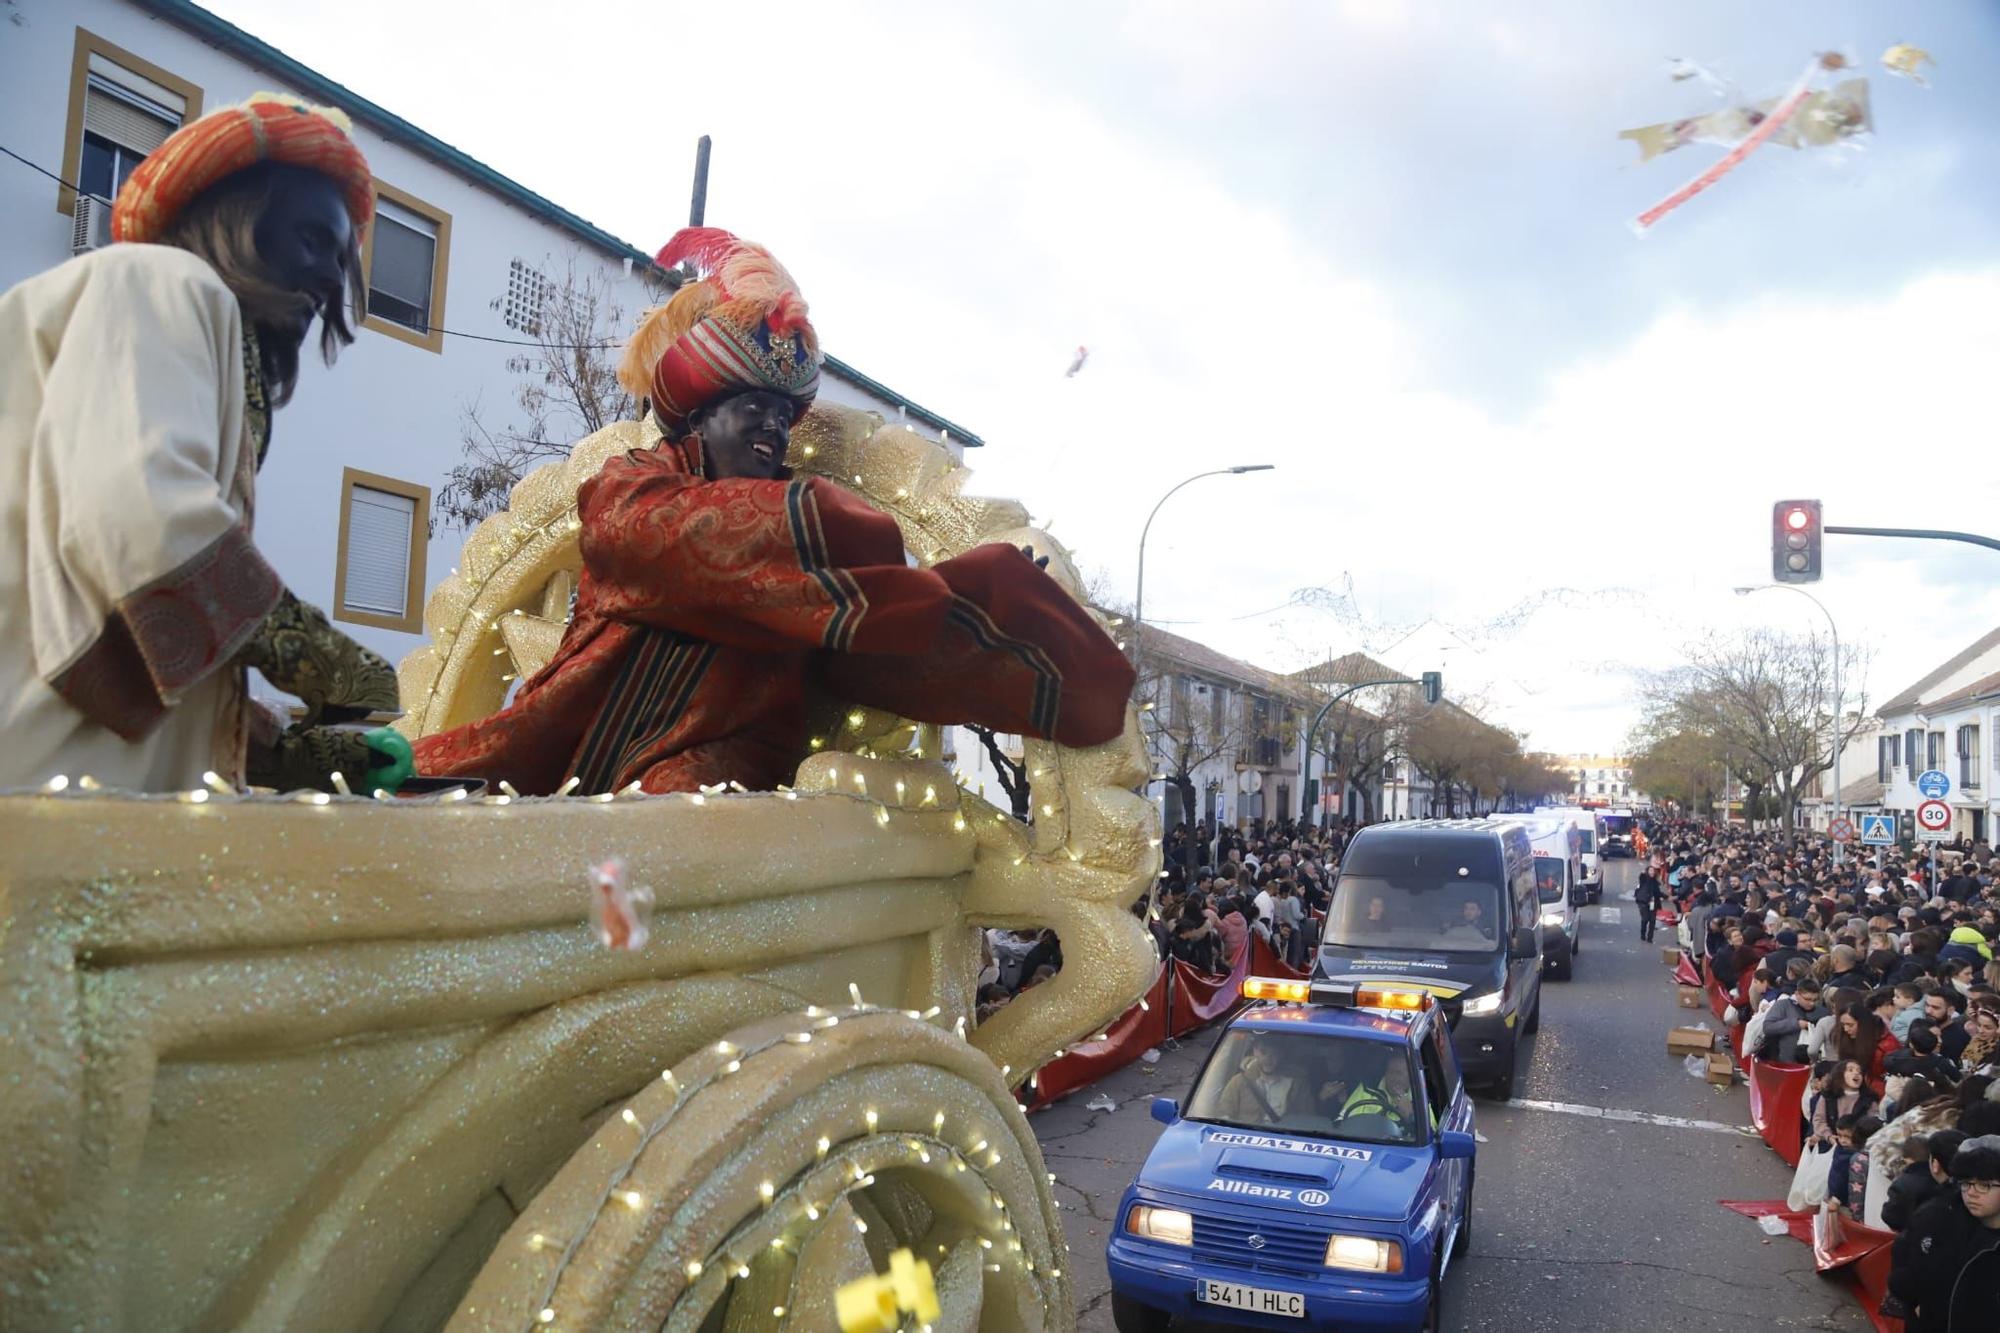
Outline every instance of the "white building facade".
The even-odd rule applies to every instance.
[[[1980,638],[1877,710],[1881,725],[1876,751],[1876,775],[1883,787],[1882,807],[1899,815],[1899,832],[1912,837],[1914,811],[1924,798],[1915,785],[1917,777],[1928,770],[1942,771],[1952,783],[1946,801],[1953,809],[1951,832],[1970,841],[1993,842],[2000,814],[2000,712],[2000,628]]]
[[[63,181],[0,158],[0,290],[108,240],[108,199],[136,163],[184,121],[267,89],[345,109],[377,180],[380,202],[365,254],[371,314],[332,370],[308,350],[296,397],[275,417],[272,448],[258,483],[256,541],[291,589],[394,663],[422,643],[424,597],[455,563],[464,534],[433,519],[433,497],[460,461],[466,406],[478,402],[496,423],[504,420],[520,378],[506,363],[524,350],[540,283],[595,275],[623,312],[615,342],[657,297],[648,255],[195,5],[178,0],[20,0],[0,35],[0,118],[7,147]],[[979,438],[829,356],[821,398],[877,411],[961,452]]]

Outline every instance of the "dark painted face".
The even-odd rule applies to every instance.
[[[317,172],[301,171],[287,174],[283,188],[274,192],[270,204],[254,229],[255,246],[274,283],[304,296],[309,302],[291,326],[266,331],[271,335],[292,337],[294,344],[302,343],[316,313],[343,300],[347,257],[352,241],[352,225],[339,187],[329,177]]]
[[[731,396],[696,413],[690,420],[690,428],[701,437],[704,447],[704,473],[712,480],[731,478],[772,479],[783,474],[794,410],[792,400],[768,390],[752,390]]]

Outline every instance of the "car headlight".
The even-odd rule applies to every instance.
[[[1564,915],[1559,912],[1546,912],[1541,915],[1541,925],[1551,927],[1561,927],[1564,923]]]
[[[1142,1205],[1133,1205],[1128,1215],[1125,1228],[1129,1233],[1147,1239],[1174,1245],[1192,1246],[1192,1216],[1185,1211]]]
[[[1324,1264],[1329,1267],[1379,1273],[1398,1273],[1402,1271],[1402,1251],[1399,1243],[1372,1238],[1336,1234],[1329,1238]]]
[[[1462,1013],[1466,1015],[1484,1015],[1498,1012],[1502,1003],[1502,995],[1498,990],[1467,1000],[1463,1003]]]

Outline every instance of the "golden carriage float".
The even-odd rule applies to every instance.
[[[792,792],[515,800],[503,792],[396,800],[194,792],[147,798],[70,788],[0,799],[0,1329],[834,1329],[833,1292],[907,1247],[934,1267],[945,1329],[1061,1329],[1073,1326],[1061,1222],[1038,1148],[1010,1088],[1133,1003],[1153,976],[1154,949],[1126,906],[1153,884],[1160,856],[1137,729],[1089,751],[1028,743],[1037,819],[1026,827],[955,786],[936,729],[835,704]],[[510,679],[552,653],[578,566],[574,491],[610,455],[657,439],[649,423],[604,429],[515,487],[509,510],[482,523],[426,608],[431,642],[402,665],[407,732],[426,735],[498,708]],[[823,404],[799,423],[792,461],[853,488],[900,521],[913,557],[927,564],[987,541],[1031,542],[1074,592],[1075,570],[1018,505],[962,496],[966,472],[940,447],[869,414]],[[981,925],[1055,927],[1065,947],[1063,972],[972,1029]],[[614,853],[658,901],[643,949],[606,951],[588,923],[585,867]]]

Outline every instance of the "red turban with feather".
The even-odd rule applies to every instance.
[[[696,279],[683,286],[667,303],[647,313],[626,348],[618,372],[620,382],[633,396],[648,398],[663,428],[673,437],[685,433],[688,418],[701,407],[736,393],[762,388],[791,398],[797,418],[811,403],[818,389],[820,352],[806,304],[793,278],[768,250],[717,228],[684,228],[655,257],[665,269],[687,261],[695,267]]]

